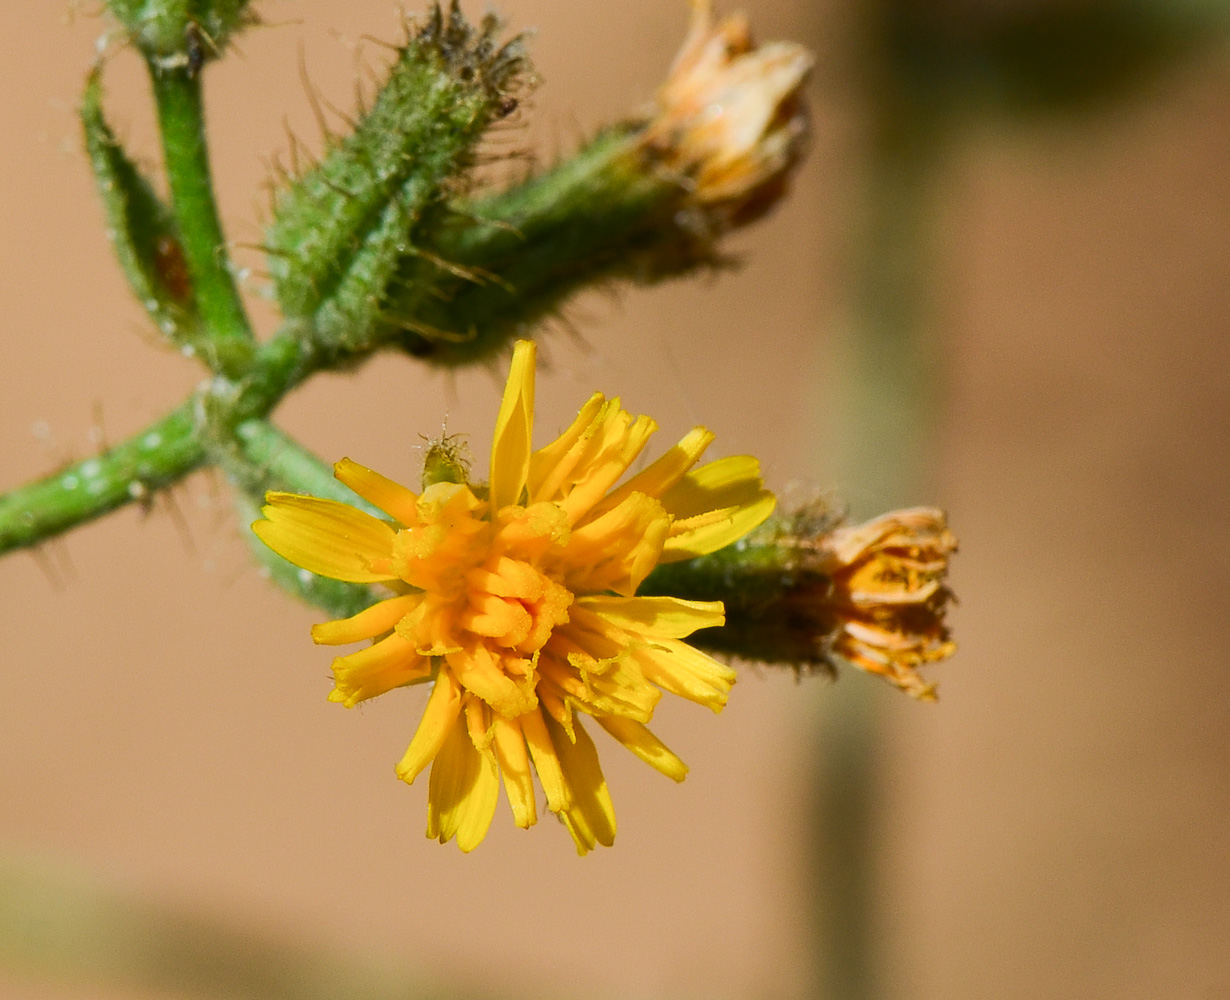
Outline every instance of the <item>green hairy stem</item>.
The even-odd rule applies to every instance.
[[[145,499],[151,491],[172,484],[199,466],[206,456],[196,433],[190,405],[185,404],[123,443],[94,458],[75,463],[39,481],[18,488],[0,496],[0,553],[35,544],[133,501]]]
[[[398,344],[410,354],[443,365],[481,362],[555,312],[581,287],[619,278],[644,284],[710,264],[714,254],[707,242],[681,228],[676,218],[684,193],[677,181],[653,169],[639,145],[640,123],[611,127],[569,160],[502,193],[450,207],[423,253],[407,259],[385,310]]]

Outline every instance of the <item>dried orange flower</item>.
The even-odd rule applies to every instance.
[[[710,0],[694,0],[692,27],[658,95],[658,109],[643,137],[646,147],[655,151],[667,167],[692,178],[694,202],[712,219],[740,225],[762,214],[784,194],[787,175],[799,158],[809,128],[800,92],[814,62],[812,54],[798,44],[777,42],[758,47],[753,43],[747,18],[735,14],[714,25]]]
[[[595,748],[577,716],[583,712],[643,760],[675,780],[683,780],[687,766],[646,728],[663,690],[720,711],[736,675],[682,640],[696,630],[723,624],[723,604],[634,595],[654,565],[713,552],[744,535],[770,515],[776,500],[762,485],[756,460],[740,455],[691,470],[714,436],[698,426],[662,457],[616,488],[657,427],[649,417],[627,414],[617,401],[594,394],[565,433],[538,451],[532,449],[535,349],[530,341],[518,341],[494,434],[488,485],[436,481],[417,494],[345,458],[334,466],[337,479],[390,516],[394,524],[335,501],[273,492],[253,529],[271,549],[309,571],[344,581],[386,584],[398,594],[350,618],[313,627],[317,643],[338,644],[374,639],[369,647],[335,659],[333,700],[349,706],[402,686],[433,683],[424,716],[396,773],[410,783],[430,764],[427,835],[469,851],[483,840],[495,811],[501,776],[516,825],[527,828],[537,821],[533,773],[581,852],[614,842],[615,816]]]
[[[956,650],[944,621],[944,612],[951,595],[944,583],[949,557],[957,547],[955,536],[948,530],[943,512],[932,508],[915,508],[891,512],[861,525],[844,527],[820,537],[815,544],[816,568],[832,580],[828,601],[838,629],[832,645],[833,652],[861,668],[885,677],[898,687],[923,700],[935,699],[935,686],[921,678],[917,669],[950,656]]]

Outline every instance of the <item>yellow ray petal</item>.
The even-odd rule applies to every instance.
[[[721,626],[725,621],[723,604],[719,601],[708,602],[687,600],[670,597],[618,597],[606,595],[594,595],[577,598],[571,613],[575,623],[595,631],[600,627],[594,617],[630,632],[647,636],[677,639],[686,637],[699,629]]]
[[[343,458],[334,464],[334,476],[355,493],[407,526],[417,523],[416,504],[418,496],[406,487],[347,458]]]
[[[657,428],[656,422],[644,415],[638,416],[628,424],[631,415],[619,409],[605,428],[594,455],[584,458],[573,475],[574,485],[558,503],[573,524],[581,521],[623,475],[640,454]]]
[[[613,716],[599,716],[596,720],[609,734],[648,764],[677,782],[683,781],[689,771],[687,765],[664,745],[646,726],[634,720]]]
[[[642,471],[608,495],[585,516],[584,521],[591,520],[612,509],[634,492],[639,492],[651,497],[658,498],[682,479],[700,457],[714,439],[714,434],[702,426],[694,428],[678,443]]]
[[[541,501],[559,502],[580,481],[584,479],[609,451],[623,442],[633,419],[632,415],[623,410],[619,398],[607,400],[598,393],[581,410],[576,421],[556,444],[568,443],[566,450],[550,446],[540,455],[530,460],[537,473],[535,498]]]
[[[516,341],[513,359],[497,419],[492,448],[489,485],[489,501],[493,513],[503,507],[518,503],[523,489],[527,484],[529,473],[534,405],[534,386],[536,347],[532,341]]]
[[[547,799],[548,807],[552,812],[559,813],[571,805],[571,794],[564,776],[558,752],[546,724],[543,713],[539,708],[518,717],[534,767]],[[562,739],[569,740],[566,733]]]
[[[630,597],[657,562],[670,530],[670,519],[660,502],[643,494],[634,493],[614,509],[572,532],[560,561],[566,584],[575,592],[611,590]]]
[[[680,640],[654,640],[653,645],[634,648],[631,653],[646,679],[669,692],[709,707],[718,713],[725,705],[730,689],[736,678],[736,672]]]
[[[492,820],[498,796],[499,782],[494,756],[478,751],[472,742],[463,718],[459,718],[449,729],[432,765],[429,782],[427,836],[444,843],[456,836],[459,848],[464,852],[472,851],[484,838]]]
[[[352,707],[359,702],[379,695],[398,687],[427,679],[430,675],[431,662],[417,653],[414,644],[394,634],[360,651],[334,659],[332,666],[336,686],[329,696],[329,700]]]
[[[330,500],[271,491],[262,510],[266,520],[255,521],[251,528],[269,548],[296,565],[320,575],[348,582],[367,583],[393,579],[392,573],[373,570],[373,565],[388,561],[396,533],[389,525],[348,505]]]
[[[535,823],[537,818],[534,786],[526,743],[519,721],[496,714],[494,718],[493,746],[503,779],[505,789],[516,826],[527,829]]]
[[[646,681],[635,664],[627,658],[622,662],[608,666],[604,673],[583,674],[579,662],[568,663],[551,656],[542,656],[538,662],[542,677],[552,683],[581,709],[592,714],[614,714],[649,722],[662,692]]]
[[[679,521],[713,510],[743,506],[758,500],[763,490],[758,460],[751,456],[733,456],[709,463],[689,473],[662,494],[660,498],[665,508]]]
[[[572,804],[561,813],[561,817],[576,843],[578,854],[584,855],[597,844],[612,846],[617,828],[613,806],[593,742],[578,721],[574,722],[576,743],[570,742],[561,727],[548,717],[546,723],[557,751],[572,798]]]
[[[559,486],[575,465],[575,457],[570,464],[565,459],[576,447],[585,433],[592,429],[606,401],[602,393],[595,393],[584,405],[571,425],[555,440],[531,455],[528,482],[530,503],[554,499]],[[578,449],[576,459],[581,454]]]
[[[422,601],[422,594],[410,594],[396,597],[376,603],[349,618],[313,625],[311,631],[312,638],[317,644],[338,645],[356,642],[375,637],[391,630],[404,616],[412,611]]]
[[[573,714],[572,704],[558,687],[548,680],[541,681],[536,689],[543,710],[551,715],[564,729],[570,740],[575,740],[575,735],[573,729]]]
[[[665,541],[659,562],[666,563],[688,559],[714,552],[736,541],[758,526],[771,515],[776,505],[776,497],[768,490],[761,490],[757,498],[745,506],[730,508],[713,518],[704,514],[673,523],[671,536]]]
[[[440,670],[416,732],[405,754],[396,768],[397,776],[408,783],[412,783],[425,766],[434,759],[449,732],[460,717],[461,709],[461,689],[448,670],[444,668]]]

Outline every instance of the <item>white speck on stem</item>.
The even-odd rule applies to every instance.
[[[60,484],[66,490],[75,490],[78,486],[80,481],[76,475],[68,474],[61,479]]]
[[[155,431],[148,434],[141,440],[141,447],[147,450],[152,450],[158,448],[162,442],[162,438],[161,434]]]
[[[96,477],[101,470],[101,462],[97,459],[91,459],[82,464],[80,468],[80,472],[85,478],[90,479]]]

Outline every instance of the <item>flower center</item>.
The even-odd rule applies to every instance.
[[[399,625],[398,632],[413,640],[423,655],[442,655],[483,645],[503,673],[529,679],[534,670],[535,654],[548,642],[555,627],[568,622],[574,594],[550,572],[549,565],[569,536],[568,516],[554,503],[504,507],[489,519],[487,506],[466,484],[438,483],[425,490],[417,503],[418,522],[399,531],[394,541],[392,567],[400,578],[427,595],[417,614]]]
[[[537,652],[549,639],[554,627],[569,620],[568,610],[574,598],[571,592],[526,561],[498,555],[466,574],[466,606],[459,618],[459,624],[472,633],[489,638],[496,645],[526,655]]]

